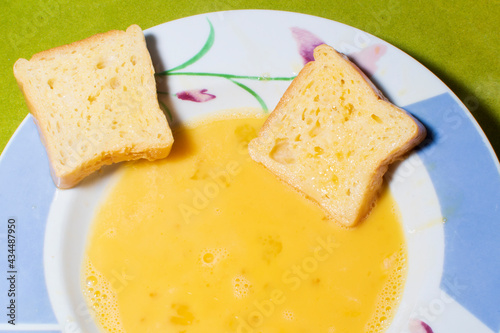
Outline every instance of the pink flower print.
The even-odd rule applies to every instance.
[[[422,321],[417,319],[412,319],[409,324],[409,328],[411,333],[433,333],[433,331],[429,325]]]
[[[377,68],[376,62],[385,54],[387,50],[387,46],[383,44],[376,44],[367,47],[356,53],[349,55],[349,56],[368,76],[372,76],[376,72]]]
[[[314,48],[325,43],[315,35],[309,31],[301,28],[295,27],[291,28],[292,35],[296,42],[299,50],[299,53],[302,57],[304,61],[304,64],[314,60],[313,54]]]
[[[207,94],[207,89],[202,89],[200,90],[189,90],[180,92],[176,94],[177,98],[184,100],[200,103],[209,101],[217,97],[216,96],[208,93]]]

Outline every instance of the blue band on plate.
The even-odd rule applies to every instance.
[[[500,299],[498,292],[500,285],[500,175],[496,158],[488,148],[474,123],[467,116],[461,105],[456,102],[450,94],[446,93],[441,95],[404,107],[425,124],[429,132],[429,138],[418,152],[427,169],[438,196],[443,216],[447,221],[444,225],[445,237],[445,259],[441,288],[496,333],[500,328]]]
[[[49,300],[44,277],[43,257],[45,226],[49,210],[55,191],[55,187],[49,175],[49,168],[46,153],[41,143],[35,126],[32,120],[28,119],[19,129],[7,148],[3,153],[0,168],[0,254],[2,254],[0,262],[0,303],[3,308],[0,323],[7,324],[10,317],[4,314],[6,306],[10,304],[13,298],[15,304],[15,324],[56,324],[57,322]],[[11,233],[10,240],[15,239],[15,260],[11,262],[7,261],[9,219],[15,220],[15,228],[15,233]],[[13,284],[15,291],[12,298],[7,292],[11,287],[11,282],[6,279],[14,275]]]

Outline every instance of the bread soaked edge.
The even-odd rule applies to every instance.
[[[315,60],[307,63],[292,82],[283,95],[275,108],[263,125],[257,138],[253,140],[249,143],[249,150],[251,158],[255,161],[263,165],[271,172],[287,184],[293,187],[304,195],[309,199],[317,203],[330,220],[334,220],[338,225],[342,225],[346,227],[353,227],[367,218],[371,210],[376,203],[383,183],[383,177],[392,163],[404,159],[410,151],[423,141],[426,136],[427,131],[424,125],[410,113],[390,102],[360,68],[355,64],[345,55],[339,52],[329,45],[321,44],[314,49]],[[300,183],[294,173],[271,162],[267,156],[263,156],[262,151],[265,144],[261,143],[262,138],[261,134],[270,129],[274,118],[280,117],[287,112],[286,105],[291,100],[302,85],[304,79],[310,77],[315,65],[316,59],[316,54],[322,51],[324,48],[339,56],[345,63],[344,65],[354,69],[354,75],[360,75],[362,82],[366,83],[368,87],[368,91],[372,96],[386,104],[386,106],[409,117],[413,122],[413,126],[415,129],[415,135],[397,152],[386,157],[374,171],[371,183],[367,193],[363,198],[363,202],[360,206],[360,212],[355,219],[351,221],[341,216],[335,216],[330,209],[310,196],[301,189]]]

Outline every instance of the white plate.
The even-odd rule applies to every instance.
[[[402,301],[389,332],[500,332],[500,298],[497,291],[500,284],[500,248],[497,244],[500,234],[500,167],[492,149],[478,125],[463,105],[439,79],[412,58],[384,41],[354,28],[321,18],[287,12],[243,10],[205,14],[169,22],[144,31],[157,73],[170,70],[169,74],[159,79],[160,100],[169,111],[173,124],[227,109],[250,107],[272,110],[288,85],[310,56],[312,46],[324,42],[349,55],[371,78],[392,102],[412,113],[426,125],[430,136],[406,161],[391,168],[387,178],[403,216],[403,225],[409,249],[408,276]],[[118,175],[119,167],[106,168],[105,172],[91,177],[74,189],[61,191],[55,188],[50,178],[47,159],[32,120],[27,116],[0,157],[0,209],[2,228],[0,232],[1,248],[7,251],[9,218],[16,226],[16,258],[12,269],[7,260],[2,260],[3,271],[16,277],[16,326],[7,324],[8,316],[0,325],[0,330],[91,332],[96,330],[80,293],[79,276],[86,236],[95,208]],[[8,291],[10,282],[1,278],[0,291]],[[11,297],[1,292],[0,304],[9,304]]]

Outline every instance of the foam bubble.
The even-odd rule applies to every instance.
[[[229,253],[226,248],[207,248],[203,250],[202,249],[200,256],[200,262],[203,267],[209,267],[211,268],[215,266],[220,262],[226,258],[228,257]]]
[[[95,269],[90,260],[86,259],[82,279],[82,290],[88,306],[91,312],[101,328],[106,332],[120,333],[125,331],[123,327],[118,307],[117,296],[109,281],[99,272]]]
[[[232,283],[233,289],[233,293],[236,298],[239,299],[246,297],[250,292],[252,288],[252,284],[250,282],[246,277],[242,275],[237,275],[239,276],[234,277]]]
[[[262,243],[263,247],[263,258],[266,262],[270,263],[272,261],[282,252],[283,246],[279,236],[268,235],[260,239]]]
[[[402,293],[404,286],[404,278],[406,274],[406,249],[403,245],[400,249],[382,263],[382,268],[388,273],[388,278],[376,300],[376,308],[374,313],[368,322],[365,327],[365,332],[368,333],[384,332],[389,326],[396,309],[394,308]]]
[[[295,315],[293,311],[287,309],[282,312],[282,315],[285,320],[292,321],[295,319]]]
[[[117,234],[116,228],[112,227],[110,228],[108,228],[102,235],[103,237],[110,238],[115,238]]]

